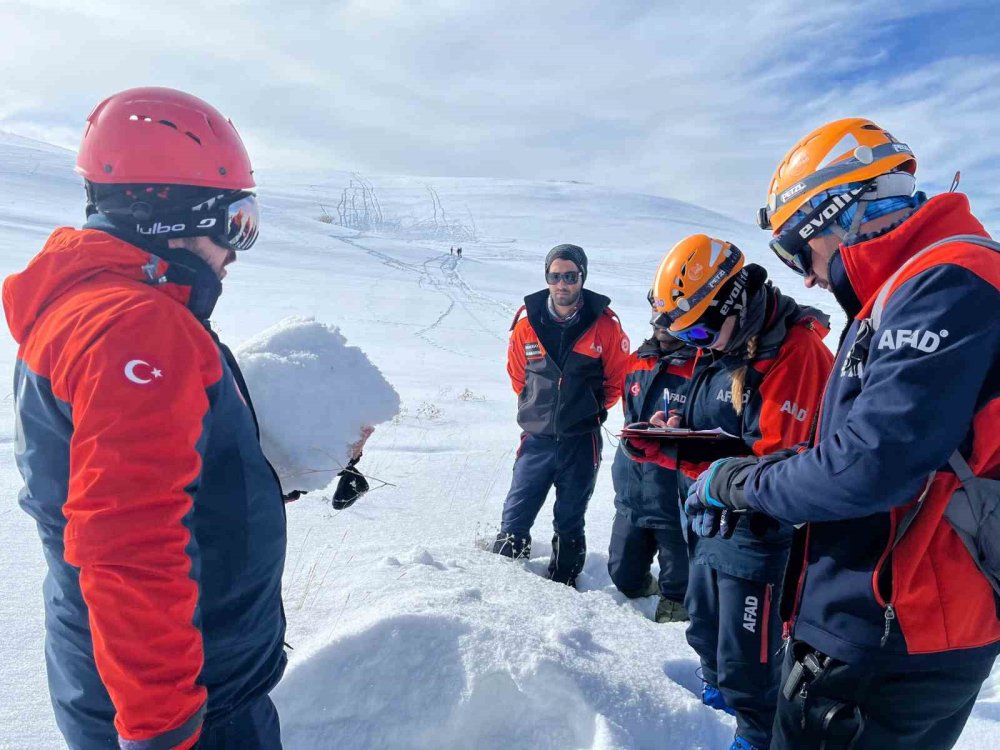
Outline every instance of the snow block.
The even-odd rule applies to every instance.
[[[338,328],[321,323],[312,318],[288,317],[242,344],[234,351],[247,382],[259,423],[263,450],[277,472],[284,492],[295,490],[310,491],[324,489],[350,460],[353,446],[362,438],[362,428],[389,421],[399,412],[400,400],[398,394],[360,348],[349,346]]]

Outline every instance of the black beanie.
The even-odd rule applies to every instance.
[[[587,276],[587,257],[583,249],[577,245],[569,244],[561,244],[552,248],[545,257],[545,272],[549,273],[549,268],[554,260],[560,259],[572,261],[581,270],[583,281]]]

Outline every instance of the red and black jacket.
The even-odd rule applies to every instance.
[[[518,394],[518,424],[528,434],[560,438],[587,433],[599,428],[606,418],[608,410],[620,399],[623,378],[629,355],[629,341],[605,296],[583,289],[584,306],[578,314],[585,317],[582,325],[565,327],[565,334],[547,313],[548,289],[525,297],[525,304],[515,316],[509,343],[507,368],[514,391]],[[561,335],[568,339],[560,342],[562,362],[556,362],[557,353],[546,348],[543,339],[558,341]]]
[[[1000,479],[1000,324],[1000,256],[992,250],[960,242],[946,244],[909,265],[894,283],[876,332],[864,320],[883,283],[911,257],[935,242],[957,234],[987,235],[961,194],[951,193],[932,198],[895,229],[868,241],[839,248],[844,280],[851,288],[838,291],[838,300],[854,295],[863,307],[847,332],[826,390],[815,448],[790,458],[758,468],[745,487],[749,505],[790,523],[809,522],[793,552],[786,581],[785,620],[792,616],[792,636],[840,660],[899,670],[930,668],[993,657],[1000,643],[1000,624],[993,590],[942,513],[959,483],[947,460],[957,447],[977,475]],[[922,496],[922,510],[894,550],[893,542],[899,522]]]
[[[20,345],[15,373],[16,459],[25,482],[20,505],[36,520],[49,571],[44,588],[49,685],[57,721],[71,749],[124,745],[135,750],[187,749],[197,741],[203,720],[225,717],[274,687],[285,666],[281,580],[285,551],[285,514],[278,481],[260,448],[255,419],[235,362],[201,320],[211,309],[221,288],[208,266],[193,256],[169,262],[103,231],[58,229],[24,271],[6,278],[2,299],[10,331]]]
[[[676,465],[676,451],[666,447],[663,463],[633,461],[619,444],[612,467],[616,511],[635,526],[645,528],[677,528],[680,511]],[[686,390],[690,380],[689,363],[696,353],[688,346],[667,354],[662,353],[659,343],[654,338],[645,342],[630,356],[624,380],[622,400],[626,424],[648,420],[656,411],[665,409],[665,397],[669,402],[669,409],[682,409],[687,397]]]

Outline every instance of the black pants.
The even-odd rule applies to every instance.
[[[992,670],[993,660],[987,658],[974,666],[907,673],[876,671],[865,665],[851,665],[819,655],[803,641],[792,641],[786,651],[782,671],[782,686],[775,723],[772,750],[946,750],[956,743],[970,714],[982,684]],[[797,662],[809,663],[812,667],[796,670],[808,675],[805,682],[788,679]]]
[[[772,603],[772,585],[731,576],[704,565],[691,563],[686,604],[690,619],[686,634],[688,642],[700,657],[704,681],[718,687],[728,706],[736,712],[738,734],[756,747],[767,748],[770,741],[777,700],[780,660],[776,655],[781,645],[781,624],[776,601]]]
[[[665,598],[680,602],[684,602],[688,581],[688,563],[687,546],[682,535],[678,511],[678,522],[675,528],[646,528],[635,526],[622,514],[616,513],[613,524],[609,546],[608,570],[613,582],[619,590],[629,596],[642,589],[649,574],[654,557],[658,554],[659,566],[659,592]]]
[[[200,738],[193,750],[281,750],[279,719],[276,708],[268,695],[257,699],[238,712],[219,722],[205,724]]]

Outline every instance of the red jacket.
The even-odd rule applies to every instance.
[[[219,290],[217,279],[203,287],[189,267],[167,262],[102,231],[58,229],[24,271],[6,278],[2,300],[11,332],[20,345],[15,375],[17,430],[16,458],[25,481],[20,504],[37,522],[49,569],[45,597],[50,688],[59,726],[73,749],[129,740],[137,747],[189,748],[196,740],[204,717],[224,716],[273,688],[285,665],[280,592],[285,542],[284,509],[277,480],[261,451],[248,395],[239,387],[236,363],[193,312],[197,300],[211,308]]]

